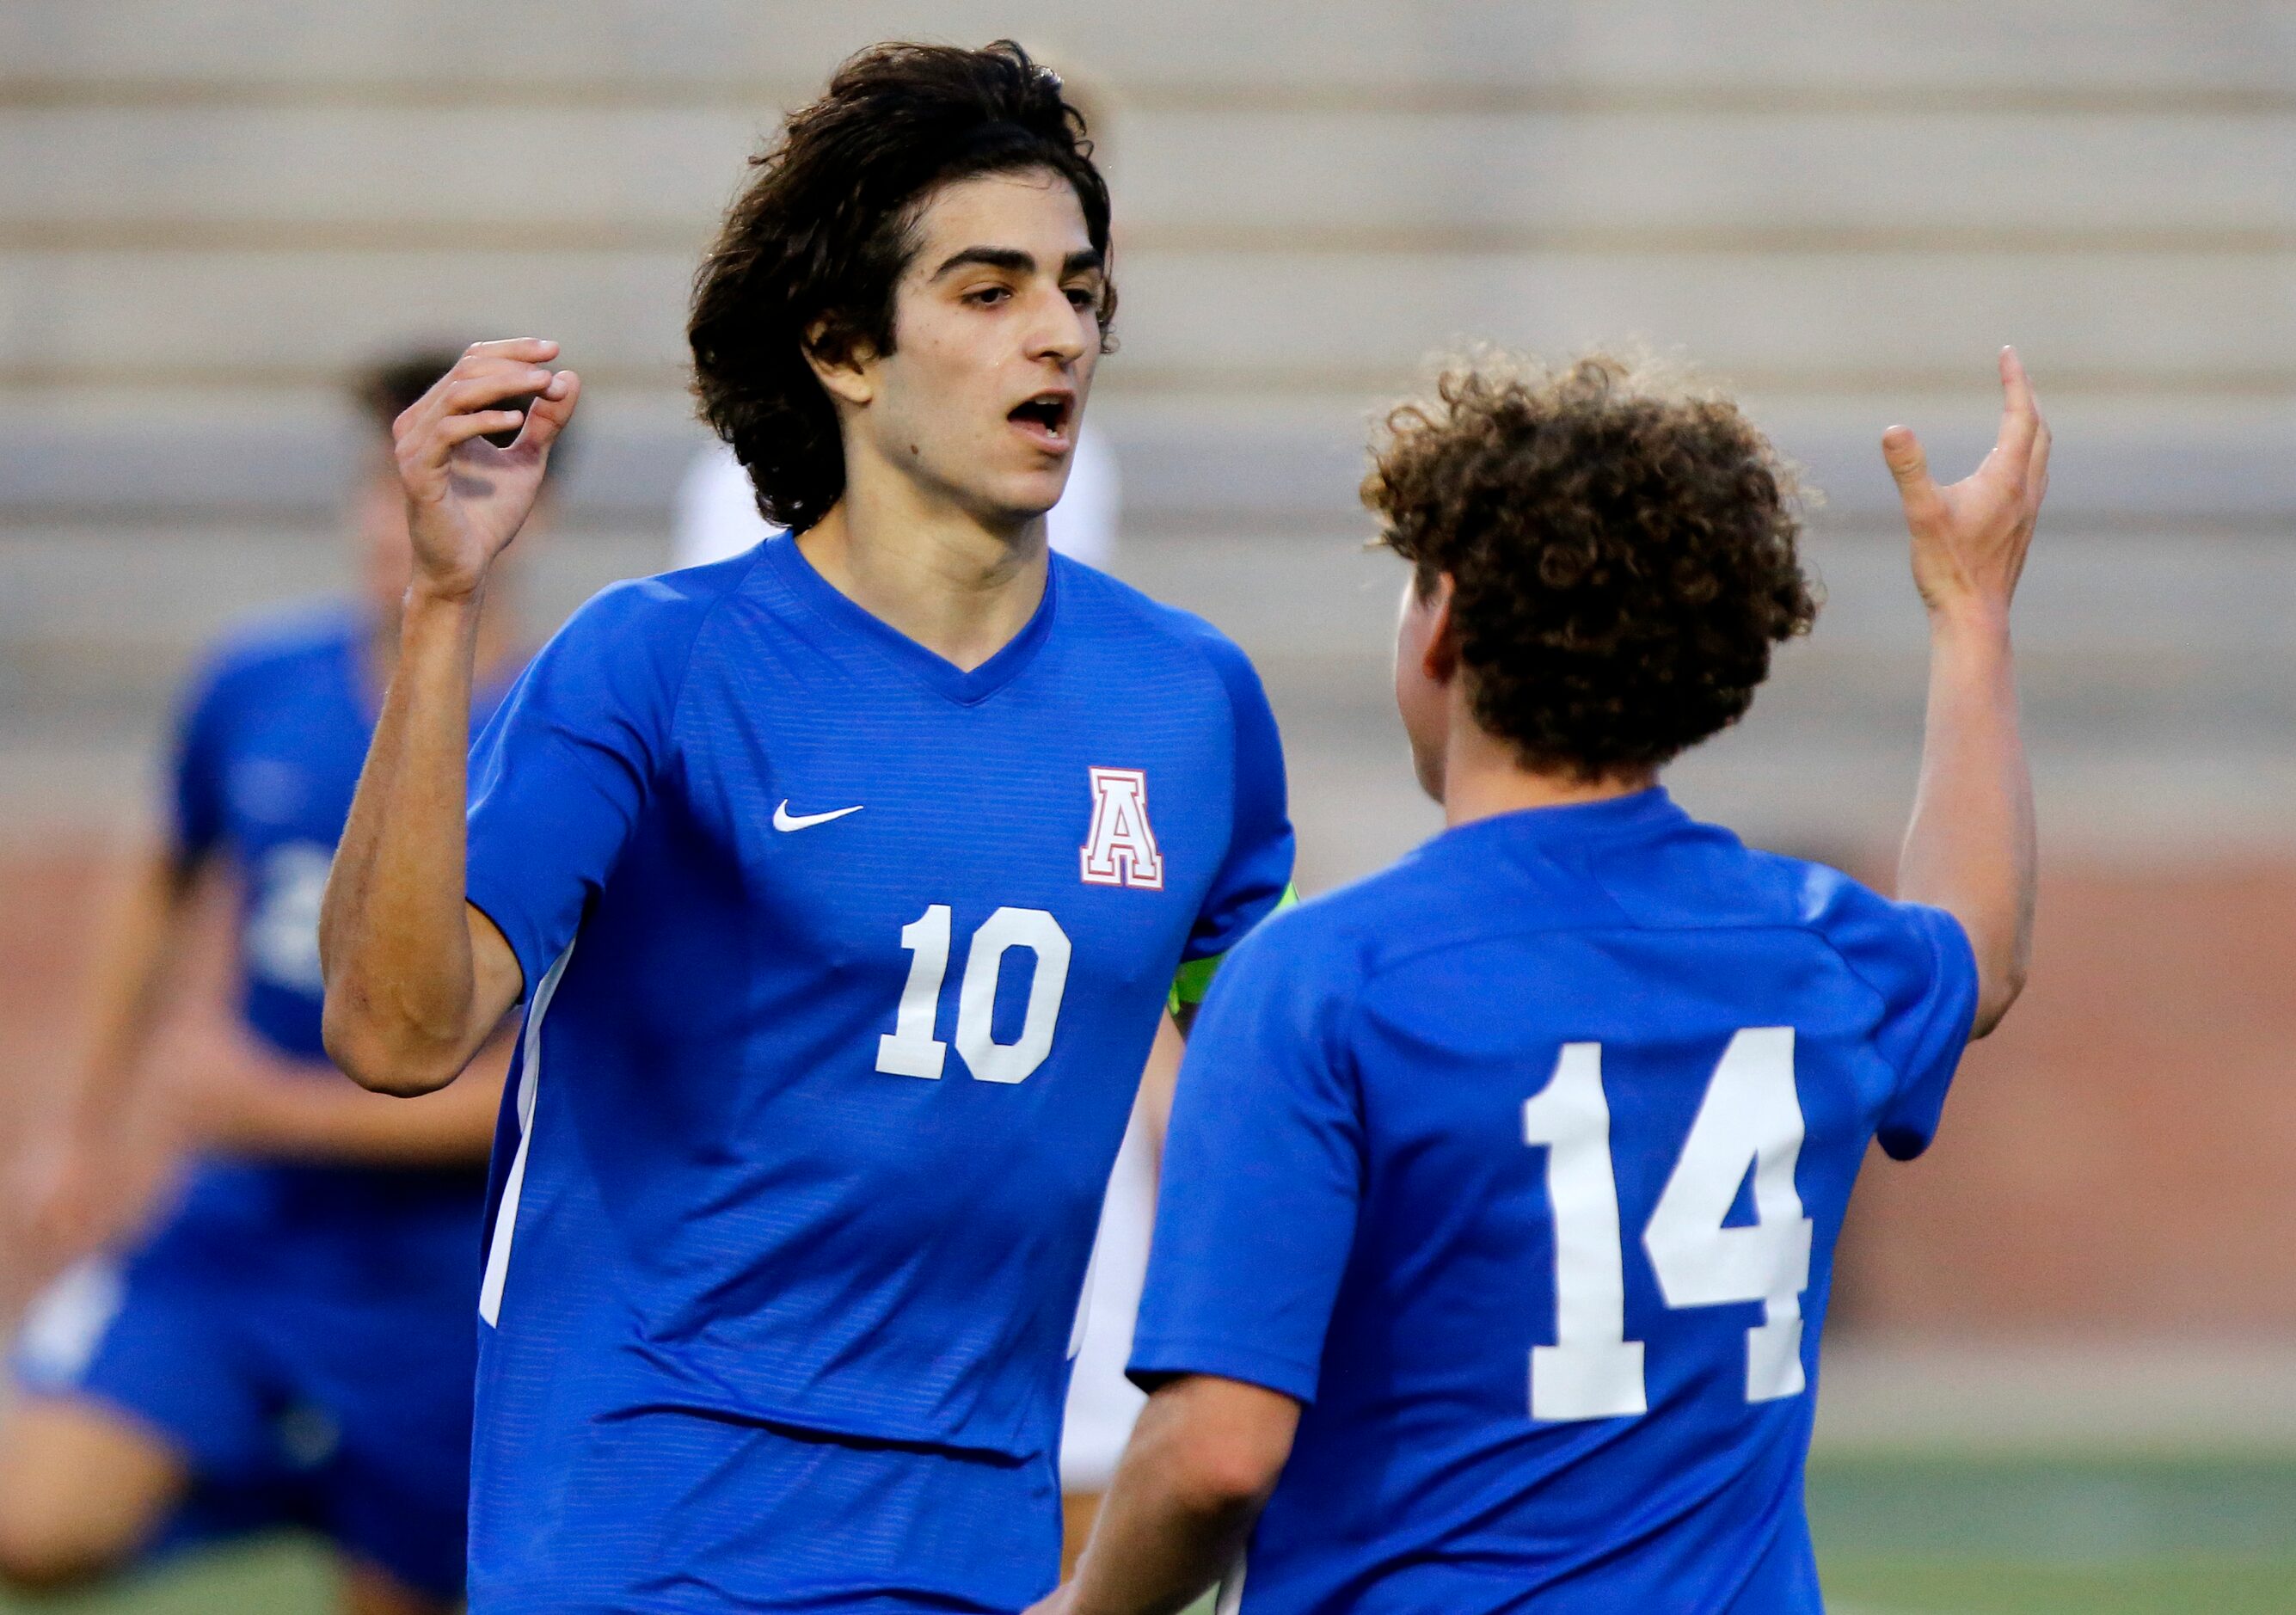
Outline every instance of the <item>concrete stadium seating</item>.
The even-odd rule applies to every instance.
[[[124,776],[62,760],[135,756],[186,654],[232,614],[334,578],[333,508],[354,446],[333,383],[347,365],[405,334],[554,333],[592,384],[564,530],[534,571],[542,609],[557,613],[603,579],[660,564],[670,488],[699,439],[683,393],[681,307],[694,260],[759,136],[847,51],[876,37],[1021,37],[1094,88],[1119,200],[1123,341],[1095,405],[1123,458],[1128,572],[1229,624],[1259,655],[1290,726],[1327,875],[1358,869],[1424,830],[1385,726],[1381,648],[1392,579],[1351,500],[1366,422],[1440,350],[1479,338],[1551,352],[1620,340],[1679,350],[1735,383],[1827,495],[1810,544],[1833,603],[1750,724],[1683,771],[1693,797],[1795,845],[1860,846],[1884,835],[1900,810],[1918,725],[1921,622],[1899,573],[1891,494],[1872,446],[1882,425],[1909,418],[1956,470],[1988,439],[1991,348],[2016,340],[2042,381],[2063,447],[2024,639],[2053,826],[2106,843],[2283,840],[2295,825],[2276,753],[2288,678],[2296,408],[2296,8],[2284,4],[1564,4],[1078,6],[726,3],[289,5],[275,0],[37,0],[0,12],[0,800],[78,813],[85,783]]]

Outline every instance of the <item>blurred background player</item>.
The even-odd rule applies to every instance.
[[[2023,987],[2035,903],[2034,814],[2009,649],[2009,609],[2046,487],[2049,440],[2021,367],[2005,349],[1999,440],[1971,479],[1940,490],[1904,427],[1886,434],[1933,645],[1923,768],[1890,902],[1826,868],[1759,851],[1682,812],[1656,783],[1660,767],[1743,715],[1778,644],[1812,624],[1791,474],[1729,399],[1600,356],[1556,370],[1453,372],[1434,399],[1399,407],[1364,493],[1411,569],[1397,639],[1395,692],[1419,777],[1450,827],[1390,870],[1282,916],[1242,947],[1212,991],[1180,1081],[1134,1373],[1156,1384],[1061,1615],[1171,1615],[1226,1570],[1222,1610],[1251,1614],[1663,1611],[1686,1615],[1818,1615],[1823,1608],[1802,1486],[1834,1248],[1857,1172],[1874,1143],[1902,1160],[1928,1146],[1965,1044],[1993,1030]]]
[[[1067,1522],[1064,1567],[1071,1564],[1145,1397],[1124,1375],[1153,1217],[1157,1155],[1181,1045],[1176,1029],[1161,1029],[1143,1078],[1140,1105],[1114,1163],[1088,1272],[1083,1337],[1072,1373],[1062,1438],[1061,1471]],[[729,444],[715,439],[693,457],[678,487],[673,513],[672,564],[682,569],[731,559],[780,530],[759,512],[755,486]],[[1122,487],[1115,450],[1095,424],[1088,420],[1078,429],[1067,485],[1045,521],[1051,549],[1104,570],[1118,551]],[[1097,128],[1091,103],[1070,89],[1070,99]],[[1095,141],[1095,159],[1104,161],[1105,141]]]
[[[374,1615],[446,1610],[461,1598],[479,1229],[488,1154],[509,1039],[497,1038],[454,1091],[409,1103],[363,1092],[326,1062],[320,1038],[319,900],[398,644],[398,618],[412,565],[405,496],[390,453],[390,424],[454,360],[419,351],[376,364],[354,388],[362,431],[349,512],[359,586],[348,600],[251,621],[212,650],[185,696],[177,726],[168,823],[101,940],[87,1051],[35,1176],[30,1231],[45,1267],[72,1262],[28,1311],[14,1353],[18,1396],[0,1428],[0,1571],[18,1585],[51,1586],[92,1578],[164,1545],[290,1521],[318,1529],[339,1548],[345,1608]],[[198,1152],[178,1192],[118,1256],[86,1254],[127,1218],[124,1121],[148,1072],[168,1084]],[[207,906],[231,903],[234,968],[209,1002],[165,1012]],[[526,654],[513,581],[504,579],[478,627],[479,707],[488,710]]]

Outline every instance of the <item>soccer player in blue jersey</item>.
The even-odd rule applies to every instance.
[[[328,1046],[367,1086],[409,1094],[443,1086],[514,1001],[528,1005],[483,1277],[470,1583],[478,1610],[1015,1610],[1054,1585],[1062,1534],[1055,1456],[1066,1363],[1101,1193],[1175,973],[1222,954],[1282,900],[1292,860],[1276,731],[1255,674],[1226,639],[1046,546],[1043,515],[1058,499],[1111,310],[1106,192],[1055,78],[1007,45],[880,47],[850,61],[761,161],[700,275],[691,332],[703,412],[748,467],[767,515],[793,530],[726,562],[614,587],[593,601],[546,646],[469,756],[465,740],[474,614],[580,387],[545,340],[481,343],[398,426],[418,556],[400,661],[326,901]],[[507,450],[478,439],[524,423]]]
[[[118,1219],[124,1114],[156,1064],[202,1151],[161,1219],[125,1250],[71,1265],[29,1309],[14,1356],[19,1394],[0,1428],[0,1573],[17,1585],[49,1586],[94,1577],[156,1546],[283,1521],[317,1526],[340,1550],[344,1607],[361,1615],[414,1615],[461,1600],[473,1346],[469,1320],[489,1143],[507,1037],[451,1092],[409,1106],[359,1091],[326,1065],[321,1042],[319,902],[398,640],[398,611],[412,564],[405,504],[390,450],[390,422],[455,359],[414,353],[375,365],[356,389],[369,429],[352,508],[363,586],[355,601],[257,619],[209,653],[178,718],[167,834],[145,857],[133,895],[100,937],[96,1022],[38,1176],[33,1226],[45,1266],[78,1257]],[[161,1014],[217,888],[234,888],[236,1001]],[[512,591],[474,627],[475,699],[483,712],[524,654]]]
[[[1221,1610],[1248,1615],[1472,1615],[1489,1611],[1786,1615],[1821,1609],[1801,1487],[1832,1258],[1855,1176],[1872,1141],[1901,1160],[1929,1144],[1964,1044],[1996,1025],[2021,987],[2034,900],[2034,821],[2010,663],[2008,612],[2045,488],[2049,439],[2014,354],[2003,353],[2006,408],[1997,447],[1967,481],[1937,488],[1910,431],[1886,434],[1933,641],[1924,763],[1893,903],[1831,870],[1759,852],[1683,813],[1656,783],[1666,761],[1742,716],[1778,643],[1811,625],[1789,474],[1730,401],[1598,357],[1560,370],[1452,373],[1432,400],[1401,408],[1364,491],[1411,570],[1398,641],[1396,692],[1421,781],[1445,808],[1448,829],[1389,871],[1280,917],[1243,946],[1214,987],[1180,1078],[1134,1374],[1156,1386],[1058,1615],[1177,1611],[1226,1571]]]

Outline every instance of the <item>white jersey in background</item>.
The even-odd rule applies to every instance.
[[[1064,1491],[1096,1492],[1105,1488],[1145,1398],[1125,1376],[1155,1207],[1154,1149],[1136,1115],[1113,1170],[1087,1279],[1086,1317],[1065,1411],[1061,1466]],[[775,531],[758,512],[747,472],[723,441],[714,441],[693,459],[677,490],[673,525],[673,566],[683,568],[714,563],[747,550]],[[1101,435],[1087,424],[1079,434],[1066,489],[1046,521],[1052,547],[1095,567],[1107,568],[1114,555],[1120,506],[1120,483],[1115,456]]]

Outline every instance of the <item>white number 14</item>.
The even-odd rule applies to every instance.
[[[1677,1308],[1761,1301],[1765,1321],[1747,1329],[1746,1397],[1751,1402],[1792,1397],[1803,1391],[1800,1294],[1808,1287],[1813,1230],[1793,1181],[1805,1126],[1793,1080],[1793,1029],[1772,1026],[1735,1032],[1714,1073],[1677,1161],[1643,1235],[1666,1305]],[[1530,1371],[1531,1416],[1546,1422],[1640,1415],[1647,1411],[1643,1342],[1625,1339],[1623,1255],[1599,1043],[1565,1044],[1549,1085],[1522,1107],[1525,1140],[1547,1151],[1546,1176],[1555,1250],[1556,1343],[1532,1349]],[[1751,1167],[1756,1221],[1742,1227],[1725,1224]]]

